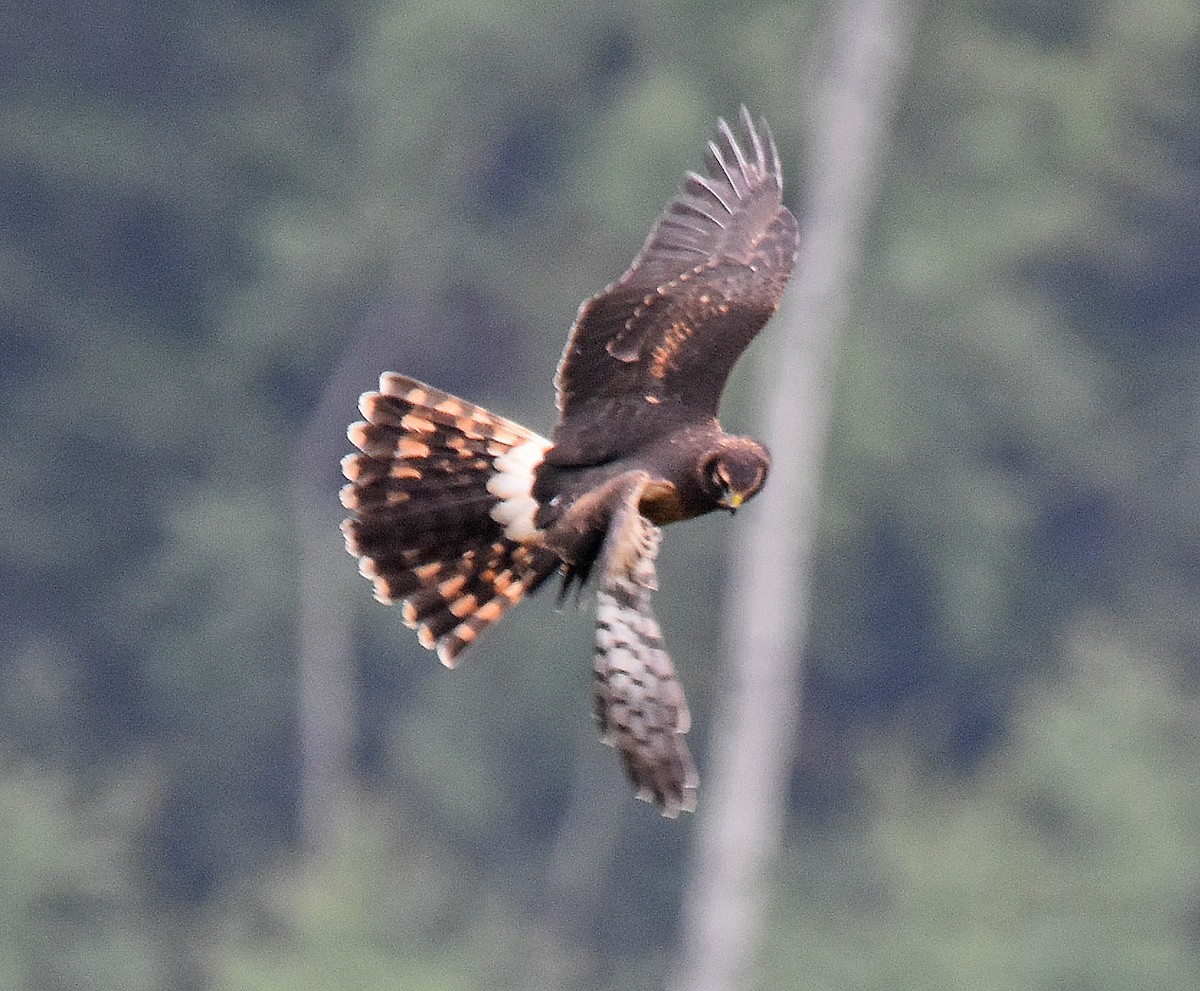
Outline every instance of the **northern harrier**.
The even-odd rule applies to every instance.
[[[684,737],[691,718],[651,607],[660,526],[720,509],[733,511],[760,490],[769,471],[769,454],[760,442],[724,433],[717,419],[720,396],[732,365],[777,308],[794,263],[798,240],[796,220],[782,204],[779,156],[766,123],[758,128],[742,107],[742,144],[723,119],[708,148],[706,176],[691,172],[624,276],[581,306],[556,373],[558,420],[550,440],[467,402],[399,374],[387,373],[358,403],[364,420],[351,425],[347,435],[358,451],[343,459],[342,504],[352,513],[342,526],[348,548],[383,603],[403,602],[402,618],[447,667],[506,611],[559,571],[566,589],[596,572],[595,711],[605,740],[617,748],[640,797],[658,802],[667,816],[694,809],[698,776]]]

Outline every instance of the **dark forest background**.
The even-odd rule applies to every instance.
[[[551,375],[577,304],[621,272],[714,127],[743,102],[774,125],[793,209],[801,216],[812,88],[829,45],[829,4],[612,1],[598,4],[108,0],[93,5],[19,0],[0,11],[0,956],[0,986],[15,989],[623,989],[660,986],[671,964],[692,818],[670,823],[631,798],[589,721],[590,616],[545,597],[523,606],[449,675],[372,596],[340,548],[337,463],[357,397],[385,367],[415,375],[544,431],[552,425]],[[1192,3],[961,1],[919,5],[863,268],[841,352],[785,851],[772,874],[762,988],[1171,989],[1200,986],[1200,10]],[[659,614],[688,687],[701,769],[723,675],[713,655],[729,546],[754,505],[734,519],[696,521],[666,534]],[[353,692],[323,712],[344,756],[333,791],[313,797],[302,759],[306,595],[344,621]],[[769,328],[734,376],[725,425],[754,430],[757,374],[777,343]],[[568,815],[579,788],[611,796],[593,829]]]

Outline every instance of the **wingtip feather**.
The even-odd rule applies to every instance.
[[[771,156],[771,170],[777,184],[782,188],[782,169],[781,162],[778,150],[769,122],[763,118],[762,123],[766,140]]]
[[[763,175],[767,174],[768,166],[763,142],[754,122],[744,103],[740,108],[741,121],[754,150],[757,168]],[[765,121],[761,121],[761,123],[765,126]]]
[[[724,118],[718,118],[718,129],[728,144],[737,163],[743,181],[747,183],[753,181],[749,163],[741,146],[729,125]]]
[[[708,144],[710,171],[716,179],[716,170],[719,169],[732,189],[740,196],[737,184],[730,166],[724,158],[721,150],[715,141],[709,139]]]

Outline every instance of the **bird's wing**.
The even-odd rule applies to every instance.
[[[455,664],[459,654],[510,607],[535,590],[559,565],[557,556],[527,541],[533,530],[532,469],[550,443],[521,426],[432,387],[395,373],[384,373],[378,390],[362,394],[359,407],[365,419],[351,425],[347,434],[359,451],[344,457],[341,468],[348,481],[339,497],[351,514],[341,525],[349,552],[359,559],[360,572],[373,581],[377,600],[403,603],[403,619],[448,667]]]
[[[644,472],[631,472],[622,497],[614,508],[601,551],[595,638],[595,706],[604,741],[616,747],[640,797],[658,803],[668,818],[695,809],[698,775],[684,736],[690,726],[690,713],[651,607],[651,596],[657,585],[654,563],[661,531],[640,514],[638,506],[647,479]]]
[[[715,416],[726,379],[738,357],[777,308],[794,263],[798,242],[797,221],[781,202],[780,159],[765,121],[759,130],[743,106],[740,115],[745,138],[741,144],[724,120],[719,121],[717,140],[708,142],[707,175],[688,172],[678,195],[655,226],[643,248],[619,281],[582,304],[555,377],[561,418],[555,443],[575,441],[587,447],[586,430],[595,444],[597,419],[604,423],[603,438],[620,437],[628,420],[644,436],[657,417],[673,426],[682,406],[690,417]]]

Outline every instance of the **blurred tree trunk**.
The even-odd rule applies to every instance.
[[[363,391],[374,386],[379,374],[403,348],[407,327],[399,308],[384,307],[361,315],[333,372],[325,382],[317,404],[299,439],[293,486],[293,500],[298,526],[300,594],[297,653],[297,713],[300,765],[298,813],[301,842],[313,853],[326,849],[337,839],[335,830],[340,799],[355,772],[354,755],[358,723],[353,632],[353,608],[369,590],[357,573],[353,559],[346,554],[338,526],[345,515],[336,496],[341,485],[340,460],[350,449],[345,429],[357,415],[356,400]]]
[[[764,904],[771,892],[766,867],[780,844],[792,747],[797,735],[802,679],[802,649],[810,599],[810,570],[819,514],[819,489],[842,326],[846,318],[868,218],[879,180],[882,153],[914,11],[902,0],[844,0],[809,144],[811,180],[801,221],[802,245],[789,301],[779,322],[763,388],[766,404],[764,438],[773,453],[772,476],[735,545],[726,618],[729,681],[726,701],[717,716],[708,781],[683,909],[680,957],[669,986],[675,991],[743,991],[752,986]]]
[[[298,813],[301,842],[313,853],[326,849],[336,840],[335,826],[341,797],[354,773],[354,751],[358,721],[353,640],[355,593],[366,591],[337,527],[344,515],[336,495],[343,481],[339,468],[341,457],[350,450],[345,428],[357,415],[355,402],[360,393],[375,383],[379,370],[387,366],[402,322],[388,312],[360,318],[335,369],[325,382],[316,407],[299,440],[293,494],[298,527],[300,586],[297,656],[297,712],[300,766]]]
[[[337,525],[341,517],[336,499],[338,463],[345,447],[344,430],[351,408],[347,403],[347,364],[344,360],[327,382],[315,412],[306,425],[298,449],[298,464],[294,481],[294,502],[298,526],[300,592],[297,653],[297,714],[300,767],[298,814],[301,843],[311,852],[326,850],[336,838],[334,826],[341,792],[352,772],[356,718],[350,586],[355,576],[351,559],[345,555]]]

